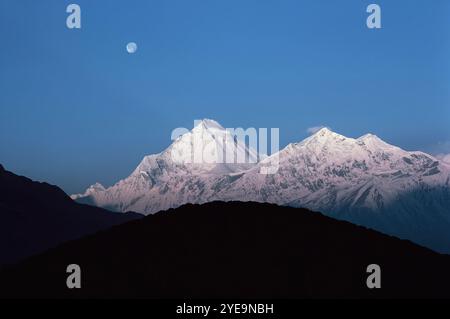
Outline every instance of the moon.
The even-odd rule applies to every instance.
[[[136,52],[137,50],[137,44],[135,42],[131,42],[127,44],[126,49],[129,54],[132,54]]]

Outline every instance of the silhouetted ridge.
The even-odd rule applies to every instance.
[[[75,239],[127,221],[142,217],[138,214],[115,214],[102,209],[76,203],[58,187],[45,183],[35,182],[25,177],[18,176],[1,168],[0,173],[0,265],[7,263],[12,263],[30,255],[42,252],[67,240]]]
[[[450,274],[450,257],[399,239],[302,209],[283,207],[267,204],[232,202],[215,202],[202,205],[187,205],[115,227],[103,232],[75,241],[67,243],[40,256],[34,257],[0,274],[0,296],[39,297],[132,297],[155,298],[173,297],[189,298],[252,297],[256,298],[277,297],[284,298],[359,297],[449,297]],[[80,265],[82,270],[82,289],[70,290],[66,288],[66,266],[73,263]],[[371,290],[366,287],[367,266],[374,263],[380,265],[382,270],[382,289]]]

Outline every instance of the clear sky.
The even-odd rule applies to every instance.
[[[145,155],[159,152],[169,145],[171,131],[178,126],[192,128],[194,119],[213,118],[226,127],[280,127],[281,146],[304,139],[310,126],[327,125],[340,134],[355,137],[371,132],[391,143],[409,150],[421,150],[433,153],[450,153],[450,0],[397,0],[393,1],[329,0],[162,0],[156,1],[94,0],[0,0],[0,162],[11,171],[61,186],[68,193],[80,192],[96,181],[109,185],[129,174]],[[382,30],[369,30],[366,25],[366,6],[375,2],[382,7]],[[66,6],[71,3],[80,4],[82,11],[82,30],[71,30],[66,27]],[[126,43],[137,42],[138,50],[135,54],[127,54]]]

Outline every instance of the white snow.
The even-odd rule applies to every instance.
[[[326,193],[332,189],[336,202],[345,201],[374,209],[396,198],[400,193],[422,185],[448,187],[449,171],[448,165],[442,163],[430,155],[420,152],[408,152],[389,144],[372,134],[367,134],[356,139],[346,137],[336,133],[327,128],[323,128],[301,142],[290,144],[278,153],[266,158],[259,163],[229,164],[220,162],[229,153],[240,156],[244,154],[253,161],[257,163],[258,155],[256,151],[248,149],[242,141],[235,141],[234,137],[217,122],[209,119],[202,121],[191,131],[181,136],[162,153],[146,156],[130,176],[107,189],[98,183],[90,187],[84,194],[72,195],[73,199],[87,198],[96,205],[120,211],[131,210],[147,214],[154,213],[160,210],[179,206],[188,202],[201,203],[213,200],[249,200],[306,206],[316,209],[320,209]],[[260,175],[260,167],[275,160],[279,161],[279,171],[273,175]],[[197,148],[201,151],[200,162],[195,159]],[[364,200],[358,201],[364,196]]]

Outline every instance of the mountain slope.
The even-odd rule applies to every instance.
[[[187,205],[115,227],[111,229],[61,246],[0,273],[0,297],[72,297],[207,298],[235,297],[258,298],[324,298],[449,297],[450,273],[450,256],[440,255],[417,245],[345,222],[335,220],[306,210],[266,204],[230,202],[215,202],[202,205]],[[66,289],[66,266],[75,263],[81,266],[82,289]],[[367,267],[370,263],[381,266],[381,289],[371,290],[366,287]]]
[[[0,264],[12,263],[55,246],[65,241],[78,238],[121,223],[142,217],[142,215],[133,213],[121,214],[115,214],[99,208],[78,204],[72,200],[60,188],[44,183],[34,182],[27,178],[18,176],[5,170],[0,164]]]
[[[131,176],[107,189],[100,185],[92,186],[85,194],[72,196],[78,201],[118,211],[132,210],[147,214],[189,203],[202,203],[218,200],[228,201],[232,200],[265,202],[317,210],[331,216],[374,228],[383,232],[410,239],[439,251],[450,253],[450,165],[424,153],[406,151],[383,141],[375,135],[368,134],[356,139],[346,137],[324,128],[300,143],[291,144],[279,152],[256,163],[243,164],[186,164],[185,159],[193,155],[188,146],[193,140],[202,148],[207,149],[208,145],[214,145],[213,159],[233,142],[218,144],[214,137],[226,135],[229,141],[234,140],[217,122],[206,120],[177,140],[163,153],[146,157]],[[260,174],[267,166],[278,167],[278,171],[272,175]],[[252,159],[262,159],[257,154],[241,145],[238,152],[254,154]],[[181,156],[181,163],[172,160]],[[173,156],[172,150],[181,155]]]

